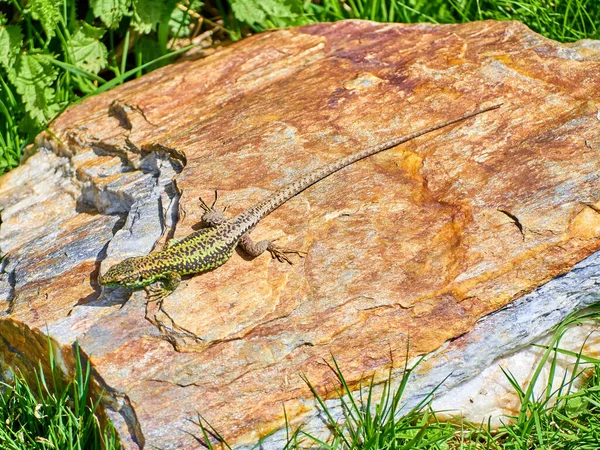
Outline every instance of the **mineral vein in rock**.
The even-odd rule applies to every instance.
[[[106,286],[124,286],[132,288],[139,288],[160,282],[150,290],[150,300],[160,300],[175,290],[181,281],[181,276],[203,272],[217,268],[228,260],[238,244],[251,256],[255,257],[267,251],[280,261],[291,262],[285,254],[298,253],[280,249],[267,240],[254,243],[248,233],[266,216],[290,199],[314,184],[345,167],[365,158],[426,134],[465,120],[491,110],[498,109],[502,105],[494,105],[430,127],[388,141],[342,158],[316,170],[288,185],[247,210],[228,220],[218,211],[202,202],[202,206],[205,211],[203,218],[208,227],[192,233],[180,240],[171,240],[163,251],[144,256],[129,258],[113,266],[99,278],[100,284]]]

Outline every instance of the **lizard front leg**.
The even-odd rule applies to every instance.
[[[238,243],[246,253],[252,257],[256,257],[267,251],[271,254],[272,258],[276,259],[280,262],[286,262],[289,264],[293,264],[287,255],[291,254],[295,254],[303,258],[307,253],[299,251],[279,248],[272,243],[275,241],[266,240],[262,240],[255,243],[250,237],[249,233],[244,233]]]
[[[181,275],[176,272],[169,272],[160,283],[149,287],[146,289],[148,293],[148,301],[156,301],[160,302],[177,288],[181,281]]]

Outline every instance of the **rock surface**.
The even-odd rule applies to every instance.
[[[588,262],[600,248],[600,42],[584,41],[566,46],[540,37],[519,23],[484,22],[445,26],[381,24],[348,21],[261,34],[220,50],[205,59],[174,64],[70,108],[51,127],[54,136],[39,137],[39,151],[22,166],[0,179],[0,249],[3,254],[0,296],[5,312],[0,321],[3,370],[10,366],[30,370],[47,355],[46,333],[69,369],[75,339],[93,365],[97,389],[105,389],[105,408],[127,447],[199,448],[198,412],[235,446],[247,445],[284,425],[284,406],[292,424],[316,423],[313,397],[299,375],[303,374],[324,393],[329,392],[335,377],[324,361],[333,353],[351,384],[370,377],[385,378],[390,364],[402,367],[410,338],[409,358],[439,349],[419,375],[423,387],[440,374],[436,367],[462,375],[445,383],[450,387],[477,373],[490,361],[480,351],[494,346],[494,358],[533,340],[572,310],[591,303],[599,264]],[[209,197],[215,188],[232,216],[299,176],[355,150],[500,102],[502,108],[371,157],[317,184],[263,220],[252,236],[280,239],[279,243],[308,253],[292,266],[280,264],[264,255],[252,261],[237,254],[219,270],[186,279],[160,308],[146,302],[144,292],[98,288],[97,274],[119,259],[159,249],[167,238],[188,235],[202,216],[197,197]],[[526,327],[505,327],[501,345],[488,344],[487,318],[470,334],[479,319],[518,299],[526,315],[549,307],[539,324],[514,308],[500,323],[515,324],[515,317],[525,318]],[[587,269],[568,273],[575,280],[564,293],[558,277],[587,257]],[[267,444],[278,449],[282,433],[275,433]],[[524,294],[543,299],[531,304]]]

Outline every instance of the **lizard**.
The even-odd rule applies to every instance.
[[[358,161],[439,129],[461,122],[478,115],[499,108],[502,104],[496,104],[464,115],[387,141],[341,158],[313,171],[273,193],[265,199],[230,219],[226,219],[221,211],[214,208],[218,195],[215,191],[215,200],[210,207],[200,198],[204,212],[202,220],[206,226],[180,239],[170,239],[162,251],[142,256],[128,258],[110,267],[107,272],[99,277],[99,283],[104,286],[123,286],[135,289],[147,288],[149,301],[161,301],[178,287],[183,276],[209,271],[217,268],[227,262],[238,245],[251,257],[256,257],[267,251],[280,262],[291,262],[285,254],[300,253],[281,249],[268,240],[253,242],[249,234],[257,225],[260,220],[289,200],[311,186],[338,171]]]

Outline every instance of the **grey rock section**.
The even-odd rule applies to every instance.
[[[498,358],[525,348],[545,336],[570,314],[600,301],[600,252],[596,252],[573,267],[571,271],[550,281],[505,307],[481,319],[471,332],[452,341],[426,356],[426,364],[416,367],[410,377],[403,399],[401,410],[406,412],[425,400],[428,394],[435,390],[435,397],[456,396],[453,389],[475,376],[488,367],[493,366]],[[305,419],[301,428],[314,435],[326,438],[329,434],[323,431],[326,418],[322,411]],[[285,446],[287,430],[281,430],[265,438],[259,448],[265,450],[279,450]],[[340,399],[325,401],[332,418],[341,423],[344,419]],[[400,371],[392,374],[396,381],[391,388],[398,389],[402,375]],[[382,390],[380,385],[373,390],[379,396]],[[240,449],[250,450],[253,446],[241,446]],[[463,399],[456,399],[457,403],[464,403]],[[353,398],[360,398],[357,391]]]
[[[176,173],[171,163],[165,159],[159,159],[156,154],[151,154],[142,161],[142,168],[144,172],[136,172],[136,186],[131,190],[136,193],[135,199],[128,209],[129,213],[123,228],[116,232],[107,249],[107,259],[120,259],[150,253],[157,241],[176,220],[177,205],[176,196],[172,187],[172,180]]]
[[[23,301],[17,294],[22,286],[36,285],[43,289],[46,284],[84,263],[107,261],[104,267],[109,267],[111,258],[118,259],[151,252],[160,237],[172,231],[178,219],[178,193],[172,180],[181,169],[181,165],[164,154],[152,153],[142,158],[135,167],[123,158],[104,153],[104,160],[98,162],[97,148],[81,146],[75,154],[58,154],[57,150],[43,147],[19,168],[11,173],[0,197],[0,254],[5,256],[0,263],[0,315],[7,315],[20,303],[26,304],[31,295],[25,293]],[[125,289],[107,289],[106,293],[98,291],[90,298],[72,307],[68,314],[44,326],[53,340],[68,347],[87,333],[90,326],[102,316],[122,314],[122,302],[127,300],[130,292]],[[103,389],[106,413],[117,429],[124,430],[121,434],[126,448],[142,448],[144,439],[128,397],[107,386],[99,375],[95,373],[95,381]],[[133,307],[143,311],[144,306],[133,301]],[[70,234],[65,238],[65,227]],[[48,319],[40,315],[41,322]],[[0,361],[5,368],[7,361]]]
[[[50,149],[41,148],[19,172],[20,176],[12,176],[11,181],[0,197],[0,255],[3,259],[0,265],[0,302],[3,302],[1,315],[7,315],[16,290],[29,281],[58,275],[66,270],[73,263],[73,259],[89,257],[86,245],[66,248],[64,255],[53,254],[52,248],[61,232],[60,223],[76,215],[75,207],[78,190],[72,179],[72,173],[68,158],[57,156]],[[49,252],[54,262],[51,267],[40,263],[36,255]],[[55,204],[60,206],[55,208],[48,208],[48,204]]]
[[[91,145],[83,145],[75,152],[62,151],[42,142],[41,147],[20,167],[5,177],[0,204],[0,316],[10,314],[18,303],[27,303],[33,294],[26,292],[22,299],[18,297],[21,288],[43,290],[45,285],[83,264],[92,262],[98,265],[108,257],[117,259],[150,252],[160,237],[171,230],[177,221],[179,195],[173,184],[173,178],[181,169],[181,165],[164,154],[152,152],[133,165],[125,158],[99,150]],[[89,307],[95,316],[101,312],[96,306],[120,303],[128,297],[124,291],[107,299],[98,291],[94,297],[74,306],[67,316],[50,325],[56,339],[68,343],[80,336],[90,324]]]

